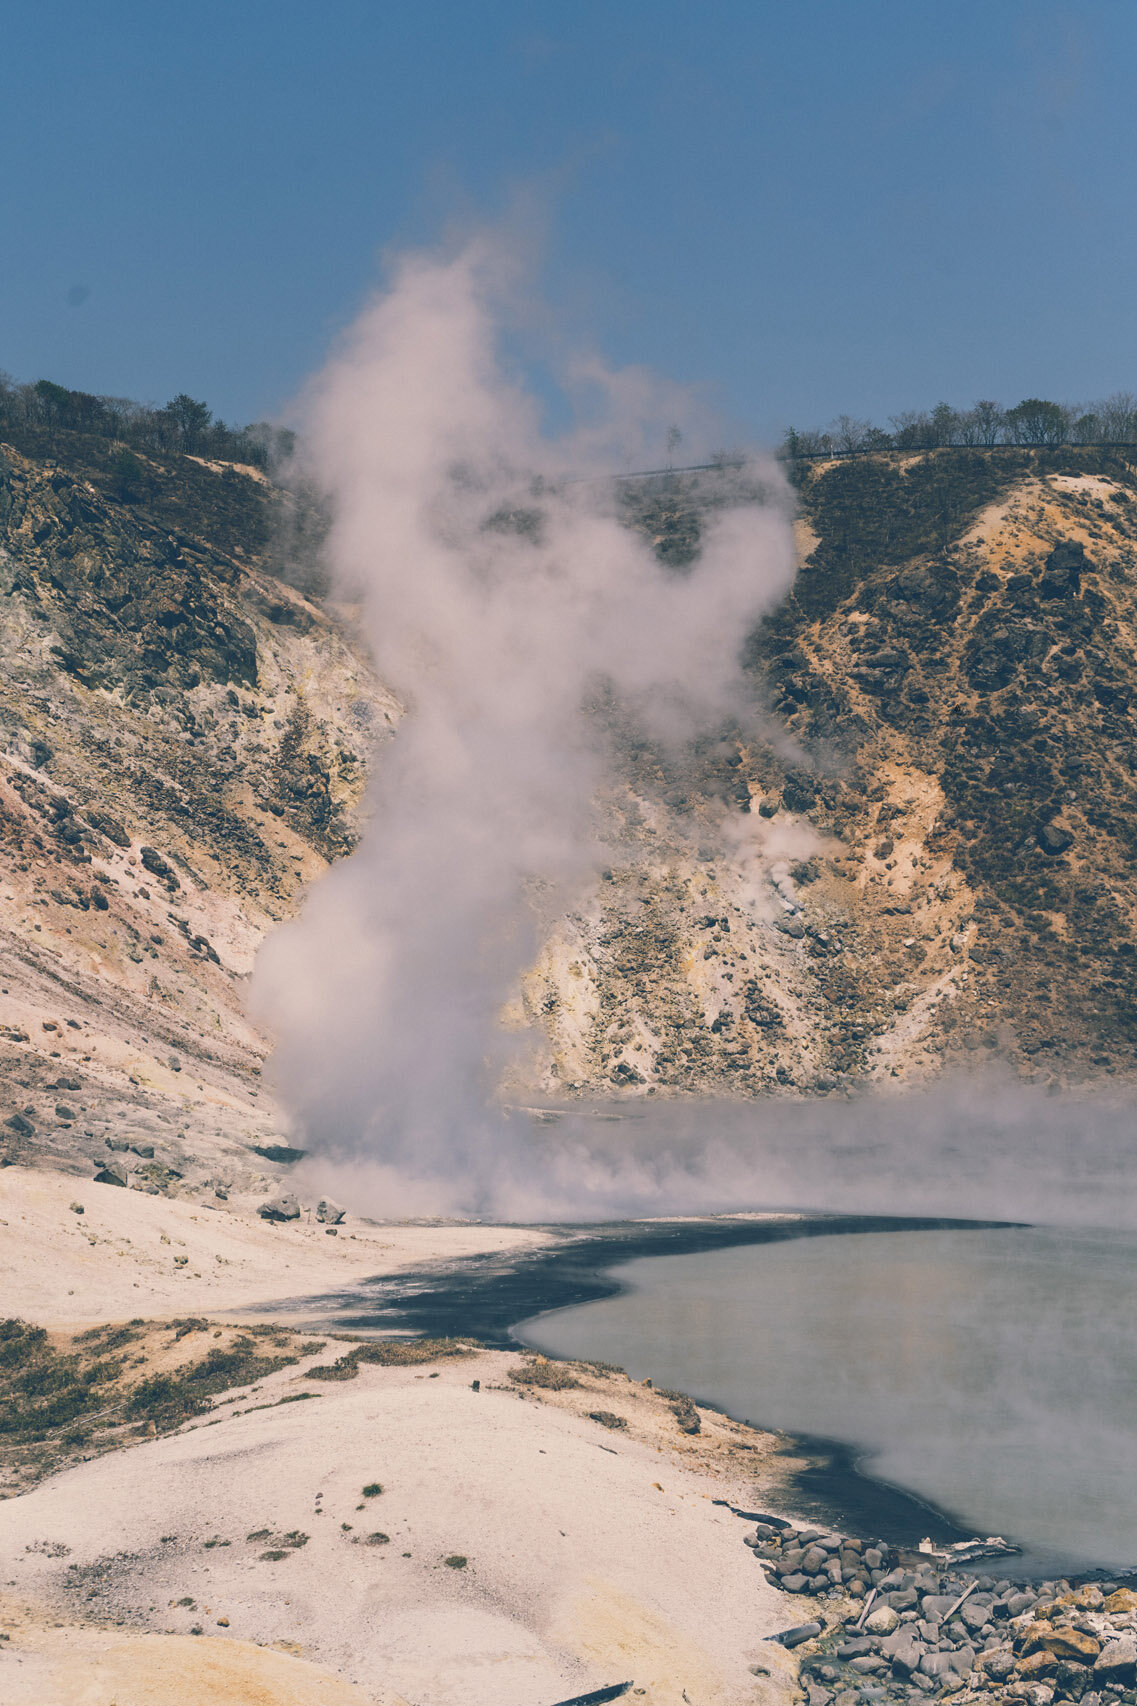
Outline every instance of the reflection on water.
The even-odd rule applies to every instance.
[[[617,1271],[629,1290],[620,1296],[536,1318],[517,1331],[525,1342],[554,1354],[597,1358],[621,1364],[634,1376],[691,1392],[735,1416],[791,1432],[837,1439],[864,1449],[863,1468],[933,1501],[978,1533],[1000,1533],[1034,1547],[1114,1567],[1137,1562],[1137,1241],[1132,1232],[1032,1229],[839,1236],[632,1262]]]

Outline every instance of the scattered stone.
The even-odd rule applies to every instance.
[[[1052,821],[1041,825],[1036,833],[1039,845],[1045,853],[1051,856],[1057,856],[1068,850],[1073,845],[1073,837],[1068,830],[1060,824]]]
[[[1091,1665],[1098,1657],[1101,1651],[1101,1642],[1093,1636],[1073,1627],[1055,1627],[1048,1622],[1044,1621],[1033,1625],[1022,1645],[1022,1654],[1027,1657],[1041,1653],[1045,1653],[1059,1659],[1069,1659]]]
[[[900,1617],[895,1608],[889,1604],[875,1606],[865,1619],[864,1627],[869,1633],[877,1635],[889,1635],[899,1627]]]
[[[787,1630],[781,1632],[771,1638],[783,1647],[792,1649],[814,1638],[822,1632],[822,1626],[819,1622],[813,1621],[794,1626]]]
[[[72,1200],[69,1206],[70,1211],[78,1215],[82,1215],[86,1212],[83,1204]]]
[[[627,1419],[606,1410],[598,1410],[589,1413],[590,1418],[606,1428],[611,1429],[627,1429]]]
[[[1137,1674],[1137,1639],[1131,1634],[1125,1634],[1116,1639],[1108,1642],[1101,1651],[1093,1667],[1094,1681],[1099,1684],[1120,1683],[1125,1686],[1131,1685]]]
[[[140,850],[139,857],[144,868],[166,883],[171,890],[181,887],[179,881],[171,866],[155,849],[144,845]]]
[[[296,1198],[290,1194],[284,1194],[268,1199],[259,1206],[257,1212],[261,1218],[275,1222],[287,1222],[299,1219],[301,1210]]]
[[[918,1670],[921,1661],[929,1648],[914,1635],[911,1626],[901,1626],[898,1630],[880,1642],[881,1653],[889,1660],[895,1673],[902,1676],[908,1676]]]

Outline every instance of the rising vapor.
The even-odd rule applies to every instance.
[[[507,372],[501,353],[511,285],[499,250],[479,241],[448,260],[413,254],[397,265],[390,289],[367,308],[307,395],[304,428],[310,475],[326,495],[334,518],[327,551],[334,585],[360,602],[380,673],[407,706],[396,740],[381,754],[362,845],[311,892],[301,918],[268,941],[256,970],[255,1001],[277,1039],[274,1077],[305,1145],[363,1182],[372,1208],[394,1212],[490,1211],[537,1192],[526,1132],[498,1108],[494,1096],[511,1047],[498,1015],[536,947],[538,888],[546,910],[582,890],[603,859],[594,802],[606,775],[606,709],[658,740],[681,743],[745,710],[748,697],[739,654],[749,628],[790,586],[794,561],[789,507],[775,466],[764,472],[769,501],[721,506],[690,572],[663,568],[647,542],[619,522],[609,471],[665,426],[675,400],[637,373],[611,374],[589,360],[575,374],[604,405],[582,428],[554,437],[542,430],[540,406]]]

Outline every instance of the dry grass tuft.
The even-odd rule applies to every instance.
[[[581,1383],[565,1364],[538,1358],[508,1371],[509,1379],[519,1385],[528,1385],[550,1390],[563,1390],[580,1387]]]

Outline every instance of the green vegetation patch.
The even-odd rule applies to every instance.
[[[410,1366],[447,1358],[473,1355],[476,1348],[467,1342],[451,1338],[429,1339],[401,1339],[375,1340],[357,1347],[333,1364],[313,1366],[306,1371],[306,1377],[324,1380],[348,1380],[356,1378],[361,1364],[366,1363],[388,1366]]]
[[[167,1432],[208,1409],[218,1395],[261,1379],[297,1361],[314,1347],[302,1340],[283,1338],[277,1328],[238,1333],[219,1345],[215,1338],[233,1332],[197,1317],[151,1326],[141,1321],[86,1329],[60,1349],[43,1328],[12,1318],[0,1320],[0,1495],[19,1491],[78,1457],[100,1453],[144,1434]],[[202,1356],[187,1346],[179,1366],[137,1376],[154,1353],[165,1360],[173,1349],[196,1332],[212,1335]],[[259,1342],[271,1333],[272,1355]]]
[[[516,1384],[533,1386],[551,1390],[562,1390],[580,1387],[581,1383],[565,1364],[539,1359],[524,1364],[508,1371],[508,1378]]]

